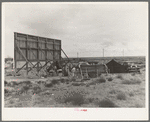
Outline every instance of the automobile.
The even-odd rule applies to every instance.
[[[136,72],[140,73],[140,69],[136,64],[135,66],[134,62],[128,61],[129,62],[124,62],[123,64],[125,68],[126,72],[131,73],[132,72]]]

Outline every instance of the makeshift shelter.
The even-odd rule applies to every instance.
[[[125,70],[125,66],[113,59],[107,63],[106,64],[108,68],[109,73],[125,73],[126,71]]]
[[[108,67],[104,64],[99,64],[97,65],[82,65],[80,66],[80,70],[82,78],[83,80],[86,76],[86,78],[93,78],[98,77],[103,73],[108,73],[107,68]]]

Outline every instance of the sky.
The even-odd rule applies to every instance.
[[[3,40],[5,48],[5,57],[14,57],[14,32],[16,32],[28,34],[50,38],[59,39],[62,41],[62,48],[69,57],[77,57],[77,52],[79,57],[103,57],[103,48],[104,50],[104,56],[123,56],[123,49],[124,51],[124,56],[146,56],[148,47],[148,2],[115,2],[83,3],[54,3],[50,2],[48,3],[6,3],[2,5],[3,22],[4,40]]]

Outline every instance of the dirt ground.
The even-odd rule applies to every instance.
[[[86,80],[77,79],[73,77],[67,78],[69,77],[53,77],[37,79],[38,78],[31,78],[25,79],[22,77],[16,76],[18,77],[8,76],[5,77],[4,96],[4,100],[5,107],[109,107],[114,107],[137,108],[141,108],[145,107],[145,68],[142,68],[140,74],[136,73],[116,74],[102,74],[100,77]]]

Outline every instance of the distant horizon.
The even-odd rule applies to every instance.
[[[147,56],[106,56],[106,58],[108,57],[108,58],[113,57],[111,58],[116,57],[145,57]],[[105,57],[68,57],[71,58],[105,58]],[[65,58],[67,57],[62,57]]]
[[[107,58],[120,57],[147,57],[145,56],[107,56],[105,57],[67,57],[70,58]],[[4,57],[7,58],[15,58],[13,57]],[[61,57],[64,58],[68,58],[66,57]]]

